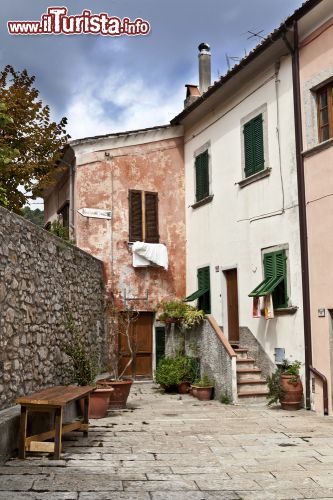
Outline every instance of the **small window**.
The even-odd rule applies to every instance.
[[[206,314],[210,314],[211,310],[210,291],[210,269],[208,265],[207,267],[201,268],[197,272],[198,290],[190,295],[183,300],[186,302],[190,302],[198,300],[198,309],[202,309]]]
[[[258,297],[272,294],[274,308],[277,309],[289,307],[288,306],[287,275],[286,254],[285,250],[280,250],[275,252],[265,253],[263,265],[264,269],[264,280],[248,295],[251,297]]]
[[[208,150],[207,150],[195,157],[195,167],[196,189],[196,202],[197,202],[209,196],[209,157]]]
[[[251,176],[265,168],[264,147],[263,128],[263,115],[261,113],[243,125],[244,143],[244,151],[245,165],[244,169],[245,173],[245,177]]]
[[[318,90],[317,95],[317,102],[318,124],[318,130],[319,142],[325,141],[333,137],[333,81],[331,83],[322,88]]]
[[[129,241],[133,242],[138,241],[143,241],[149,243],[159,243],[158,224],[158,193],[131,190],[129,192]]]

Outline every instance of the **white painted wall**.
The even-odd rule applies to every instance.
[[[296,169],[295,152],[291,60],[289,56],[282,58],[277,80],[280,123],[279,129],[282,173],[286,209],[283,215],[279,214],[282,208],[282,194],[277,127],[277,107],[275,73],[274,64],[236,90],[232,98],[224,99],[221,92],[221,105],[212,110],[191,128],[185,127],[186,220],[187,224],[187,293],[191,293],[197,289],[197,268],[209,265],[211,270],[211,285],[212,313],[227,334],[226,286],[221,269],[238,268],[239,314],[240,326],[248,326],[274,362],[274,347],[284,347],[288,358],[304,361],[300,255]],[[262,249],[281,244],[288,244],[288,264],[290,268],[290,304],[299,308],[296,314],[276,317],[272,320],[252,319],[252,299],[247,296],[263,279],[262,258]],[[266,167],[272,168],[269,176],[242,188],[237,184],[242,178],[242,119],[263,106],[267,106],[266,119],[267,131],[266,144],[267,158]],[[210,143],[211,165],[211,192],[214,196],[212,203],[194,209],[190,207],[195,201],[195,184],[194,161],[195,153],[204,143]],[[279,215],[250,222],[249,219],[272,212]],[[220,266],[220,272],[215,272],[215,266]]]

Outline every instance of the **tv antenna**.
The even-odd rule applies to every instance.
[[[260,31],[252,30],[248,30],[242,34],[246,34],[251,35],[246,39],[258,38],[262,40],[265,38],[265,37],[260,34],[264,33],[264,30],[258,30]]]

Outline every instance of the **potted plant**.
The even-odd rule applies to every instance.
[[[126,408],[127,401],[133,381],[131,376],[127,374],[133,362],[135,351],[134,352],[133,325],[138,318],[139,313],[133,309],[122,310],[117,307],[112,302],[108,304],[107,315],[109,323],[108,328],[108,337],[109,359],[110,360],[109,369],[112,375],[108,378],[97,381],[101,385],[112,387],[113,391],[110,397],[109,404],[109,408],[114,409],[122,409]],[[122,370],[119,372],[119,347],[122,340],[125,340],[130,354],[128,360]]]
[[[289,362],[288,360],[284,360],[282,364],[278,366],[275,372],[266,379],[268,386],[269,392],[267,396],[269,405],[279,402],[281,403],[281,408],[287,410],[297,410],[301,408],[303,393],[302,381],[301,383],[299,372],[301,365],[300,361]]]
[[[177,323],[187,329],[191,329],[199,324],[203,321],[205,314],[203,310],[199,310],[195,307],[185,303],[181,300],[176,299],[171,301],[165,301],[158,304],[157,310],[159,314],[157,319],[167,324]]]
[[[190,384],[193,383],[196,377],[197,368],[195,359],[187,356],[182,356],[180,355],[175,358],[176,366],[176,371],[178,380],[177,385],[179,394],[185,394],[189,392],[190,388]]]
[[[80,386],[96,386],[95,390],[90,394],[89,414],[89,418],[104,418],[107,414],[109,399],[113,389],[109,387],[104,387],[96,384],[95,380],[98,373],[98,366],[95,353],[91,352],[83,335],[78,330],[75,324],[71,313],[67,312],[67,317],[66,326],[69,333],[69,339],[63,346],[64,353],[71,359],[72,365],[66,368],[71,382]],[[81,411],[83,411],[83,400],[80,401],[81,407]]]
[[[196,397],[201,401],[207,401],[211,399],[214,386],[214,381],[211,379],[205,374],[201,379],[195,381],[192,385],[192,394]]]
[[[159,362],[155,372],[155,382],[161,386],[166,392],[175,391],[177,387],[179,382],[179,378],[176,365],[176,358],[170,357],[163,357]]]
[[[159,313],[158,320],[167,324],[181,322],[185,314],[187,306],[183,301],[178,299],[176,299],[169,301],[163,301],[159,303],[157,309]]]

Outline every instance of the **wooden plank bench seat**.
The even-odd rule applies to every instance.
[[[19,458],[24,459],[27,451],[44,452],[53,452],[55,460],[60,458],[62,444],[62,434],[76,430],[83,431],[84,436],[88,435],[89,418],[88,420],[90,394],[95,388],[91,386],[77,387],[79,386],[54,386],[29,395],[19,398],[15,401],[21,405],[20,429],[19,442]],[[54,413],[54,429],[35,435],[27,437],[27,424],[29,412],[43,412]],[[63,425],[63,409],[69,403],[80,399],[84,399],[84,404],[83,419],[74,421]],[[55,442],[44,442],[53,438]]]

